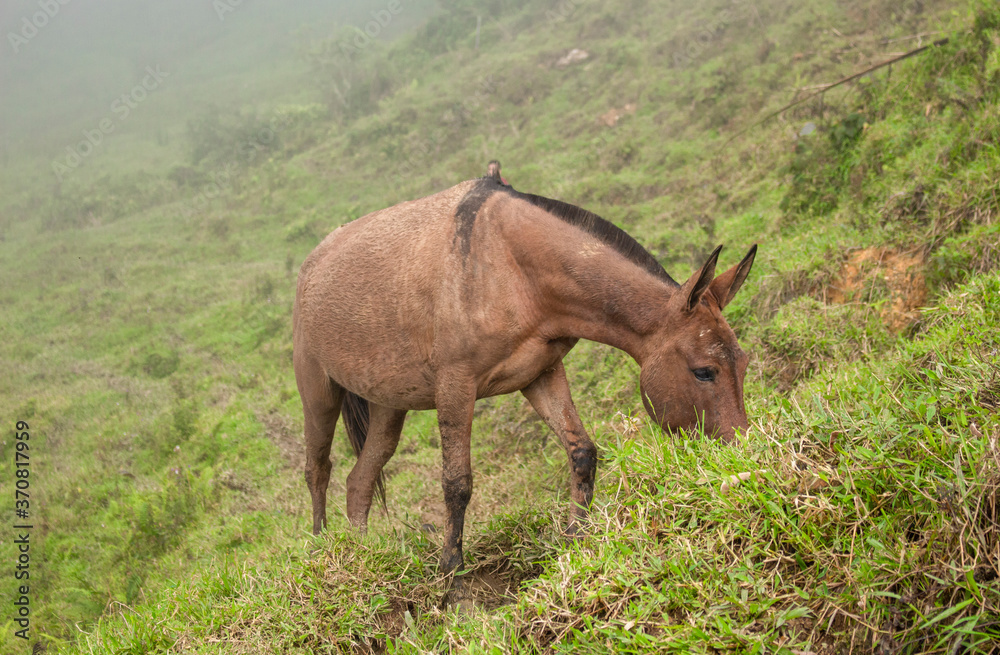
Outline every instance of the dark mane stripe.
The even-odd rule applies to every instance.
[[[610,222],[593,213],[568,203],[536,195],[513,191],[512,195],[527,201],[560,219],[585,231],[613,249],[632,262],[674,287],[680,285],[669,275],[658,261],[630,235]]]
[[[465,195],[456,208],[456,228],[454,244],[464,255],[468,255],[471,248],[471,235],[479,210],[485,201],[495,193],[505,193],[512,197],[521,199],[578,228],[595,237],[627,259],[673,287],[679,286],[656,259],[631,236],[610,222],[593,213],[571,204],[537,195],[519,192],[494,177],[487,176],[477,179],[475,184]]]

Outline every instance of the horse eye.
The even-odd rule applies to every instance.
[[[714,369],[710,368],[699,368],[692,371],[695,376],[699,381],[712,382],[716,379],[716,373]]]

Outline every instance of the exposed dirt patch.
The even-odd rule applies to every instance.
[[[981,549],[980,558],[973,570],[976,577],[984,581],[995,580],[1000,574],[1000,467],[997,461],[997,451],[993,449],[992,473],[984,480],[981,493],[976,496],[972,513],[978,530],[979,542]]]
[[[889,248],[869,247],[849,253],[842,265],[839,273],[823,291],[823,301],[832,304],[877,300],[879,295],[874,291],[879,288],[888,294],[881,312],[882,320],[894,332],[899,333],[914,324],[920,317],[920,311],[927,299],[927,286],[924,274],[925,255],[922,250],[897,251]]]
[[[396,464],[389,476],[390,482],[387,486],[391,515],[409,515],[420,522],[414,526],[436,535],[434,539],[439,541],[442,537],[446,521],[447,511],[440,484],[441,476],[441,467],[439,463],[431,465],[403,461]],[[492,476],[476,471],[474,466],[474,492],[466,511],[466,535],[472,525],[488,521],[510,503],[514,492],[509,492],[503,482],[516,486],[518,482],[509,476]],[[411,483],[424,487],[416,492],[411,489],[410,499],[403,505],[393,493],[392,477],[405,470],[418,476],[423,482]]]
[[[278,448],[288,467],[297,470],[303,470],[305,462],[304,446],[298,432],[293,429],[293,425],[290,419],[279,412],[273,411],[265,415],[258,414],[258,420],[264,425],[267,436]]]
[[[225,469],[218,474],[217,479],[220,484],[230,490],[250,494],[256,491],[256,485],[246,475],[242,475],[238,472],[231,469]]]
[[[434,532],[443,532],[447,515],[445,505],[442,498],[434,497],[424,497],[416,504],[415,509],[419,512],[421,524],[426,530]]]
[[[456,607],[461,611],[467,611],[475,607],[488,610],[494,609],[515,600],[514,591],[517,585],[511,580],[505,580],[484,568],[479,569],[455,576],[443,602],[447,607]]]
[[[991,370],[988,379],[984,379],[982,385],[976,394],[976,400],[978,405],[990,411],[996,412],[1000,411],[1000,366],[990,363],[989,365]],[[987,356],[983,355],[983,359],[988,362]]]
[[[993,385],[980,389],[977,393],[976,400],[980,406],[993,411],[1000,411],[1000,385]]]
[[[403,632],[407,626],[407,614],[410,614],[408,621],[413,622],[413,616],[416,611],[414,603],[398,598],[393,598],[390,602],[390,610],[379,617],[381,630],[388,635],[397,636]],[[385,652],[385,644],[384,640],[372,639],[372,652]]]
[[[636,114],[637,106],[635,103],[628,103],[620,109],[613,108],[598,117],[598,121],[602,124],[608,127],[613,127],[625,116]]]

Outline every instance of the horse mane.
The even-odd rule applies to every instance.
[[[610,222],[591,212],[571,204],[541,196],[519,192],[508,184],[504,184],[499,176],[489,175],[477,178],[456,207],[455,215],[456,221],[455,244],[465,255],[469,255],[473,226],[480,208],[493,193],[504,193],[511,197],[526,201],[555,217],[580,229],[596,238],[636,265],[673,287],[679,287],[678,283],[669,275],[658,261],[630,235]]]
[[[515,197],[524,200],[558,218],[586,232],[613,249],[627,259],[673,287],[680,286],[666,271],[656,258],[626,232],[607,220],[587,210],[565,202],[537,195],[518,192],[509,187],[501,187]]]

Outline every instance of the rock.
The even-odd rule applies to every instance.
[[[556,62],[556,68],[564,68],[572,64],[589,59],[589,53],[584,50],[574,48]]]

